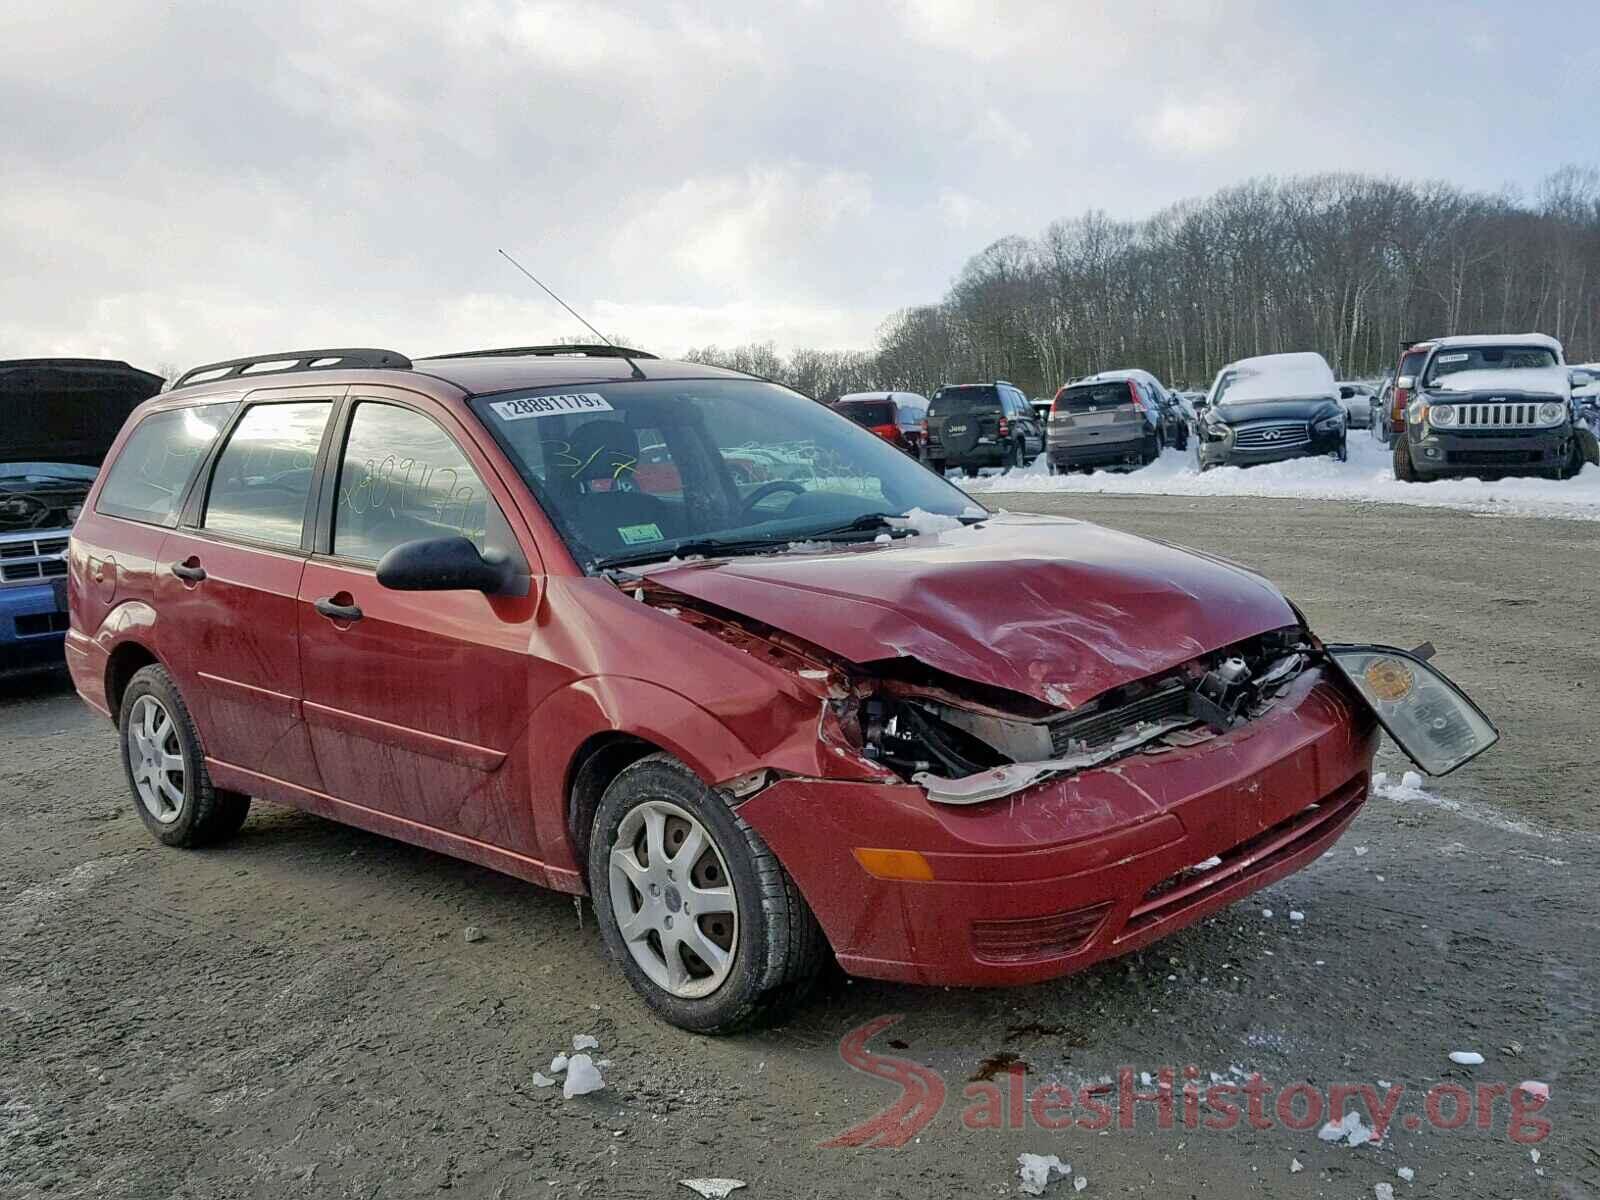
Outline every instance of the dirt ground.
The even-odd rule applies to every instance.
[[[0,699],[0,1196],[276,1197],[381,1196],[692,1197],[678,1179],[715,1176],[747,1180],[743,1198],[1014,1195],[1018,1153],[1057,1154],[1087,1181],[1082,1195],[1369,1197],[1384,1183],[1402,1197],[1600,1197],[1600,1109],[1589,1089],[1600,1074],[1600,806],[1594,737],[1600,730],[1600,529],[1593,525],[1323,502],[988,497],[994,505],[1065,512],[1217,552],[1261,569],[1286,589],[1326,637],[1436,643],[1443,664],[1502,725],[1503,744],[1425,794],[1380,792],[1332,853],[1259,896],[1142,953],[1054,983],[1012,991],[952,992],[836,980],[786,1028],[726,1040],[697,1039],[655,1022],[605,961],[591,913],[506,877],[295,812],[258,806],[235,843],[196,854],[156,846],[131,809],[111,732],[57,680],[8,685]],[[1271,1129],[1160,1128],[1154,1102],[1133,1107],[1134,1128],[1045,1130],[1008,1106],[1000,1129],[970,1128],[969,1079],[988,1072],[1009,1099],[1013,1063],[1026,1089],[1196,1066],[1203,1084],[1259,1072],[1268,1086],[1356,1084],[1407,1089],[1382,1141],[1351,1148],[1274,1121]],[[822,1148],[896,1099],[896,1086],[848,1067],[838,1047],[850,1029],[903,1013],[869,1048],[931,1067],[947,1088],[943,1109],[902,1148]],[[1477,1104],[1465,1128],[1441,1131],[1424,1118],[1430,1087],[1548,1082],[1548,1138],[1514,1141],[1504,1097]],[[569,1102],[532,1078],[583,1032],[599,1038],[607,1088]],[[1482,1052],[1482,1066],[1452,1065],[1452,1050]],[[1396,776],[1405,764],[1386,747],[1378,766]],[[1046,1194],[1077,1195],[1069,1178]]]

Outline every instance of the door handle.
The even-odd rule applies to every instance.
[[[173,575],[187,582],[196,583],[207,579],[207,573],[197,560],[192,557],[189,561],[173,564],[170,569]]]
[[[363,613],[360,607],[353,603],[347,604],[337,603],[333,597],[325,597],[314,601],[314,608],[320,614],[332,620],[345,621],[357,621],[363,618]]]

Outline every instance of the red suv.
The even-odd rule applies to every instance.
[[[1380,719],[1428,770],[1449,770],[1493,742],[1492,726],[1419,656],[1383,648],[1323,646],[1277,589],[1242,568],[1068,519],[991,513],[878,437],[793,391],[734,372],[606,347],[535,347],[416,360],[389,351],[329,350],[267,356],[199,368],[135,411],[114,446],[71,538],[69,663],[82,698],[115,722],[139,815],[163,844],[192,847],[237,832],[252,797],[289,805],[487,865],[537,884],[593,897],[605,945],[655,1011],[690,1030],[725,1032],[799,997],[830,950],[851,973],[912,982],[985,985],[1043,980],[1142,945],[1300,867],[1330,846],[1364,803]]]

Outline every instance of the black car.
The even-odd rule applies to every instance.
[[[1319,353],[1303,352],[1254,357],[1229,364],[1219,372],[1199,420],[1196,454],[1200,471],[1223,465],[1243,466],[1323,454],[1342,460],[1347,457],[1346,416],[1331,369]]]
[[[990,383],[947,385],[935,392],[928,409],[924,461],[938,473],[956,467],[973,476],[984,466],[1008,468],[1031,463],[1044,449],[1044,427],[1023,392],[1004,380]]]

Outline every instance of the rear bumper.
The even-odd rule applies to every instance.
[[[1110,426],[1098,429],[1052,436],[1048,443],[1048,451],[1051,464],[1059,469],[1096,465],[1121,464],[1138,465],[1154,436],[1153,430],[1143,426],[1125,426],[1126,431]]]
[[[0,587],[0,673],[55,668],[62,666],[62,647],[68,616],[56,587],[50,583],[36,585]]]
[[[1372,715],[1329,676],[1312,670],[1270,712],[1244,728],[1196,747],[1122,759],[1110,767],[1046,783],[1001,800],[962,809],[932,804],[918,787],[786,780],[743,804],[741,814],[768,841],[807,897],[845,969],[861,976],[927,984],[986,986],[1030,983],[1063,975],[1148,944],[1312,862],[1337,839],[1364,803],[1378,734]],[[917,850],[932,867],[932,881],[885,880],[868,875],[851,853],[857,847]],[[1215,856],[1222,864],[1203,873],[1188,869]]]
[[[1416,469],[1423,474],[1472,474],[1485,471],[1522,471],[1541,472],[1558,470],[1569,461],[1573,432],[1568,425],[1556,429],[1494,435],[1441,433],[1430,429],[1422,436],[1408,430],[1412,461]]]

